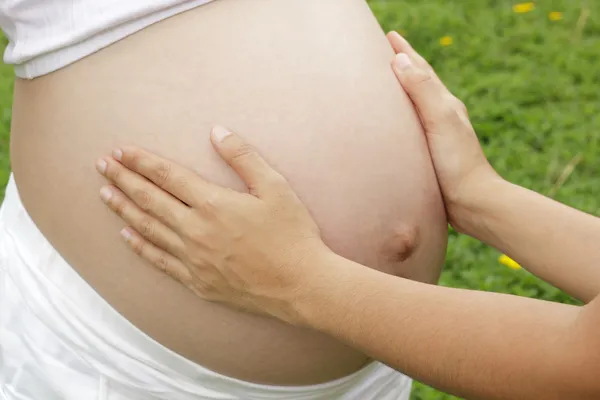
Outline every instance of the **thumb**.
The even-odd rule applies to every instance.
[[[267,196],[273,193],[281,193],[282,189],[287,188],[287,181],[265,161],[252,146],[247,143],[239,136],[221,126],[215,126],[212,131],[211,138],[212,143],[216,150],[226,163],[228,163],[246,184],[251,194],[260,198]]]
[[[416,108],[426,131],[433,130],[435,125],[439,126],[448,114],[447,109],[454,97],[431,70],[417,67],[406,53],[400,53],[394,58],[393,65],[394,71],[399,81]]]

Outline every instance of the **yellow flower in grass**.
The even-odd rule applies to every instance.
[[[557,21],[562,19],[563,18],[563,14],[562,12],[558,12],[554,11],[556,12],[550,12],[548,16],[551,21]]]
[[[449,46],[453,44],[453,38],[450,36],[445,36],[440,39],[440,45],[443,46]]]
[[[522,267],[515,261],[506,255],[503,255],[499,257],[498,261],[502,264],[509,268],[514,270],[518,270]]]
[[[520,3],[513,5],[513,11],[516,13],[527,13],[535,9],[535,3],[533,2],[526,2],[524,3]]]

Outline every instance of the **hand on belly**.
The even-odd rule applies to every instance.
[[[302,276],[317,273],[315,269],[328,267],[319,262],[335,256],[322,241],[320,230],[307,209],[290,187],[284,177],[275,171],[252,149],[240,138],[222,127],[217,127],[213,129],[212,141],[219,153],[243,179],[249,190],[249,194],[232,191],[205,181],[192,171],[178,164],[137,148],[124,147],[113,151],[113,157],[100,158],[96,164],[97,170],[117,186],[104,186],[100,192],[102,200],[129,225],[120,233],[136,254],[180,282],[202,299],[226,303],[247,311],[266,314],[294,324],[300,323],[293,307],[296,303],[294,297],[303,284]],[[399,262],[405,261],[416,249],[418,236],[415,225],[397,228],[385,243]]]

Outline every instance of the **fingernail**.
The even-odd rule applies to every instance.
[[[120,231],[120,235],[127,241],[129,241],[132,237],[133,236],[131,232],[128,228],[124,228]]]
[[[232,134],[232,132],[231,132],[225,128],[217,125],[213,128],[212,132],[214,139],[218,142],[222,142],[224,139]]]
[[[401,53],[396,56],[394,60],[394,64],[397,69],[402,70],[406,69],[412,66],[412,63],[410,59],[406,54],[402,53]]]
[[[116,149],[112,151],[113,158],[114,158],[119,161],[123,160],[122,159],[123,153],[121,149]]]
[[[105,202],[108,202],[112,196],[113,195],[112,190],[108,187],[103,187],[100,191],[100,195],[101,199]]]
[[[105,160],[101,159],[98,159],[96,163],[96,167],[99,173],[103,174],[105,173],[107,168],[107,164]]]

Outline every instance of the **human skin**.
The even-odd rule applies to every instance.
[[[596,375],[600,369],[600,304],[599,294],[600,219],[568,207],[501,179],[484,157],[463,105],[447,90],[428,64],[398,34],[389,35],[398,54],[394,62],[395,72],[420,114],[450,221],[456,229],[503,250],[541,278],[550,281],[588,304],[578,307],[506,295],[432,286],[376,272],[332,252],[320,238],[318,226],[284,177],[269,166],[241,137],[219,127],[213,130],[212,141],[217,151],[250,187],[250,194],[240,194],[222,189],[177,164],[132,146],[115,151],[116,158],[102,158],[99,170],[117,185],[103,188],[102,197],[130,226],[122,231],[127,242],[137,254],[181,282],[202,298],[260,313],[326,333],[419,380],[456,395],[471,399],[599,399],[600,385]],[[147,200],[140,210],[140,192]],[[140,227],[155,226],[141,235]],[[178,199],[187,196],[184,204]]]
[[[207,368],[229,376],[253,382],[288,385],[301,385],[328,381],[354,372],[370,361],[369,357],[327,336],[201,300],[180,284],[147,266],[127,249],[117,234],[123,223],[105,208],[96,193],[105,182],[88,162],[118,144],[135,143],[175,160],[219,184],[244,192],[243,182],[215,155],[207,137],[214,120],[220,120],[244,133],[271,163],[284,172],[316,219],[329,246],[350,259],[394,275],[430,283],[437,282],[446,247],[447,225],[440,193],[420,125],[412,104],[398,85],[388,63],[393,51],[364,0],[218,0],[154,25],[54,73],[30,81],[16,80],[14,101],[11,158],[16,184],[25,207],[42,233],[66,261],[120,314],[161,344]],[[409,176],[395,168],[399,161],[412,172]]]

